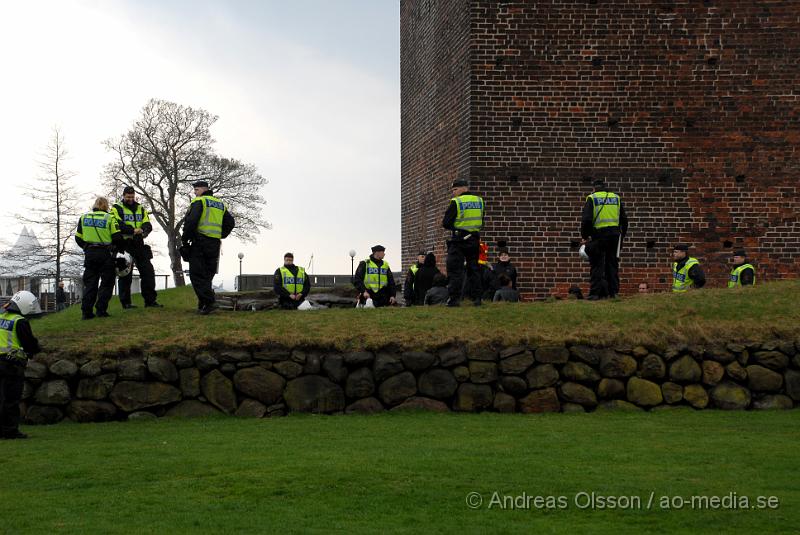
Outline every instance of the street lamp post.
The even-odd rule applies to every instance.
[[[354,258],[356,254],[356,250],[352,249],[348,252],[351,258],[351,279],[354,275]]]
[[[239,265],[239,274],[238,289],[241,293],[242,289],[241,287],[242,285],[242,261],[245,255],[241,252],[238,253]]]

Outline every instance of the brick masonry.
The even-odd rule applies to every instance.
[[[762,281],[799,276],[800,263],[800,1],[711,0],[659,1],[553,0],[549,1],[401,0],[402,169],[402,224],[403,268],[407,268],[421,247],[434,249],[443,260],[445,235],[439,224],[450,195],[448,184],[455,177],[468,177],[488,204],[485,239],[494,250],[498,240],[507,240],[520,274],[520,286],[527,297],[563,296],[572,284],[588,289],[588,266],[577,258],[580,213],[592,177],[603,177],[623,198],[632,223],[621,261],[622,293],[631,293],[642,280],[659,289],[669,288],[671,246],[678,241],[690,242],[706,270],[710,286],[725,285],[732,248],[746,247]]]

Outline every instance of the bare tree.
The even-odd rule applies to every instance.
[[[270,227],[261,214],[266,200],[258,193],[266,181],[257,171],[255,166],[215,154],[210,129],[218,117],[202,109],[197,109],[162,100],[152,99],[142,108],[140,116],[129,130],[119,138],[106,141],[106,146],[114,155],[114,160],[106,168],[106,184],[116,195],[125,184],[134,188],[153,218],[167,234],[168,249],[175,286],[185,285],[180,254],[180,230],[191,199],[191,183],[197,180],[206,180],[216,196],[224,200],[236,219],[237,225],[234,234],[241,239],[252,241],[261,230]]]
[[[5,267],[13,266],[17,271],[26,271],[29,276],[52,277],[59,281],[66,266],[78,268],[80,252],[72,240],[80,213],[78,209],[78,194],[70,180],[76,175],[66,167],[65,162],[68,155],[63,136],[58,128],[54,127],[50,139],[39,161],[40,174],[30,183],[22,187],[24,195],[32,201],[31,205],[25,210],[15,215],[15,220],[30,228],[35,234],[38,243],[28,242],[23,250],[9,249],[3,254]]]

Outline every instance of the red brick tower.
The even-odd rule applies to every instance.
[[[420,246],[433,248],[443,256],[445,235],[440,224],[454,176],[469,178],[488,206],[485,234],[494,261],[497,240],[507,240],[519,273],[521,290],[529,297],[563,296],[570,285],[588,283],[588,266],[577,257],[580,211],[594,177],[602,177],[623,198],[632,224],[621,259],[622,293],[631,293],[641,280],[664,290],[670,285],[670,250],[675,241],[689,242],[705,266],[710,286],[725,285],[732,248],[746,247],[761,280],[797,277],[800,269],[800,1],[750,0],[564,0],[536,1],[461,0],[401,0],[402,152],[402,222],[403,268],[413,261]]]

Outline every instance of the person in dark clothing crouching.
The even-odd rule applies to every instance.
[[[424,305],[443,305],[447,304],[449,296],[448,287],[448,282],[447,277],[440,273],[437,273],[433,279],[433,285],[426,293],[424,300]]]
[[[404,297],[408,306],[409,304],[409,294],[410,294],[411,302],[416,305],[423,305],[427,293],[433,286],[435,276],[441,273],[436,264],[436,256],[431,252],[425,253],[425,255],[422,263],[415,273],[413,287],[410,292],[406,291],[407,286],[404,287]]]
[[[359,299],[363,304],[369,297],[375,307],[382,307],[396,304],[396,285],[388,262],[384,261],[385,247],[377,245],[371,248],[372,254],[366,259],[360,262],[356,270],[352,281],[359,293]]]
[[[27,291],[20,291],[13,296],[0,315],[0,439],[23,439],[28,437],[19,430],[20,412],[19,407],[24,385],[24,374],[28,359],[40,351],[38,341],[33,335],[28,318],[42,313],[38,300],[33,294]]]
[[[297,309],[301,303],[305,300],[310,290],[310,282],[305,272],[304,268],[294,265],[293,260],[294,260],[293,253],[287,252],[284,256],[284,265],[275,271],[273,288],[279,299],[279,305],[282,309],[293,310]]]

